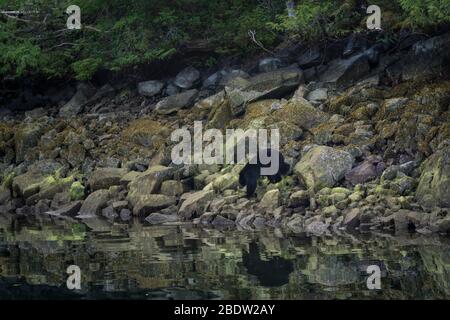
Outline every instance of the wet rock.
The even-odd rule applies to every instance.
[[[230,226],[235,225],[235,222],[220,215],[217,215],[214,219],[211,224],[215,226]]]
[[[329,225],[321,221],[313,221],[309,223],[306,223],[305,221],[306,226],[305,231],[308,233],[316,235],[321,235],[328,232],[328,229]]]
[[[176,112],[182,108],[186,108],[192,106],[198,94],[198,90],[195,89],[187,91],[181,93],[170,96],[163,99],[157,104],[155,108],[155,112],[159,114],[166,115]]]
[[[259,74],[249,79],[250,84],[244,88],[244,91],[256,91],[264,94],[259,99],[273,99],[282,98],[286,94],[294,90],[304,81],[303,74],[301,70],[297,68],[288,68],[275,71]]]
[[[82,207],[80,208],[79,215],[81,217],[85,217],[97,215],[101,215],[101,210],[107,206],[107,202],[110,200],[110,196],[108,190],[97,190],[89,195],[83,203]]]
[[[357,166],[351,170],[345,175],[345,179],[354,185],[361,184],[363,184],[377,177],[377,171],[375,166],[372,162],[368,161],[364,161],[364,162]]]
[[[321,63],[323,59],[322,60],[321,55],[320,48],[316,47],[310,47],[312,48],[307,48],[306,51],[301,54],[298,59],[298,63],[300,67],[305,68],[309,68],[317,65]]]
[[[180,218],[176,215],[166,215],[158,213],[153,213],[144,219],[144,220],[153,225],[155,225],[172,222],[177,222],[179,219]]]
[[[164,87],[164,83],[160,81],[154,80],[149,80],[151,81],[147,81],[138,83],[138,91],[140,95],[148,97],[152,97],[156,95],[160,94]]]
[[[424,163],[422,172],[416,192],[416,200],[422,205],[426,207],[432,207],[437,206],[446,207],[450,207],[450,148],[448,147],[437,152],[428,158]]]
[[[76,215],[79,211],[82,205],[82,201],[75,201],[68,204],[57,210],[48,212],[48,214],[58,216],[70,216],[72,217]]]
[[[169,196],[158,194],[149,194],[145,195],[142,195],[138,197],[136,201],[134,201],[133,210],[133,214],[136,216],[144,216],[148,214],[168,207],[175,204],[176,202],[175,198]]]
[[[119,217],[119,216],[116,212],[112,206],[109,206],[103,209],[102,210],[102,216],[103,216],[109,220],[114,221],[115,219]]]
[[[183,89],[190,89],[197,85],[200,79],[200,72],[196,69],[192,67],[187,67],[178,74],[174,82],[175,85]]]
[[[203,190],[198,192],[186,194],[183,195],[184,200],[181,205],[178,213],[182,218],[187,219],[192,219],[201,216],[206,210],[209,203],[214,197],[214,191],[205,191]]]
[[[127,172],[127,170],[123,168],[101,168],[96,170],[90,175],[88,183],[91,189],[91,190],[95,191],[101,189],[107,189],[112,186],[119,185],[121,184],[121,180]]]
[[[345,174],[351,170],[354,160],[352,156],[347,152],[324,146],[317,146],[308,151],[302,158],[295,167],[294,171],[305,183],[309,189],[317,191],[325,187],[333,187],[338,182],[344,178]]]

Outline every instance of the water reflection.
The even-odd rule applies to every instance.
[[[409,299],[450,298],[450,239],[433,236],[426,237],[415,235],[398,237],[382,234],[348,235],[318,238],[299,234],[285,234],[280,230],[264,230],[257,232],[205,229],[182,225],[150,227],[136,221],[129,225],[111,224],[93,220],[86,225],[68,218],[32,217],[18,219],[4,215],[0,219],[0,299],[35,298],[80,298],[85,299],[108,298],[157,299],[370,299]],[[66,288],[66,268],[72,264],[80,266],[82,273],[82,289],[73,293]],[[367,277],[366,268],[373,263],[379,265],[382,271],[382,290],[368,290],[366,284]]]

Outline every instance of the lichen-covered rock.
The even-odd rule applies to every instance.
[[[161,194],[169,196],[180,196],[184,193],[184,188],[183,184],[179,181],[173,180],[168,180],[161,183]]]
[[[294,169],[294,171],[305,183],[309,189],[317,191],[325,187],[333,187],[338,182],[344,178],[345,174],[351,170],[354,160],[354,159],[348,152],[324,146],[316,146],[307,152],[297,164]]]
[[[107,189],[112,186],[120,185],[122,177],[128,172],[125,168],[99,168],[90,175],[88,183],[91,189],[91,190],[95,191],[101,189]]]
[[[168,167],[157,165],[159,166],[153,166],[143,173],[137,177],[134,181],[130,182],[128,186],[128,190],[129,190],[127,199],[134,208],[141,197],[156,193],[158,192],[162,182],[171,178],[173,174],[173,169]]]
[[[137,198],[134,202],[133,209],[133,214],[136,216],[143,216],[168,207],[176,203],[175,197],[168,196],[159,194],[148,194],[146,195],[142,195]]]
[[[101,214],[101,210],[107,206],[107,203],[110,199],[110,195],[108,190],[97,190],[89,195],[83,203],[80,209],[79,214],[80,217],[86,217],[93,216]]]
[[[42,134],[43,134],[45,128],[43,123],[34,123],[26,123],[16,129],[14,137],[16,157],[16,163],[22,162],[25,158],[25,154],[32,148],[36,147]]]
[[[429,157],[424,163],[422,172],[416,192],[416,198],[420,204],[426,207],[432,207],[437,206],[446,207],[450,207],[450,147],[446,147]]]
[[[277,189],[273,189],[275,190],[270,190],[265,193],[259,204],[260,208],[265,209],[263,210],[269,211],[273,210],[279,206],[280,202],[280,191]]]
[[[182,218],[187,219],[192,219],[201,216],[206,210],[209,203],[214,197],[214,191],[207,191],[203,190],[201,191],[187,194],[183,195],[184,200],[181,205],[179,209],[178,213]]]

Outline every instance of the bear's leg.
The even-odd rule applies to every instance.
[[[282,179],[281,175],[279,174],[281,173],[277,173],[277,174],[269,176],[268,177],[269,181],[273,184],[280,182]]]
[[[250,179],[248,180],[247,181],[247,190],[246,192],[248,197],[250,197],[254,195],[257,185],[257,179]]]

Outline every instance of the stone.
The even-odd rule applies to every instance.
[[[312,91],[307,94],[306,99],[312,102],[323,102],[327,100],[328,96],[328,90],[325,88],[319,88]]]
[[[158,192],[163,181],[168,180],[173,176],[173,168],[157,165],[148,168],[145,172],[140,174],[136,179],[129,183],[128,188],[128,194],[127,199],[130,203],[133,208],[136,204],[141,196],[146,196],[150,194],[154,194]]]
[[[186,108],[192,106],[198,94],[198,90],[195,89],[187,91],[167,97],[158,102],[154,110],[157,114],[166,115],[176,112],[182,108]]]
[[[352,169],[345,175],[345,179],[351,183],[352,185],[363,184],[377,177],[377,171],[375,166],[372,162],[368,161],[365,161],[360,164]]]
[[[94,171],[90,176],[88,182],[88,184],[93,192],[100,189],[107,189],[112,186],[121,185],[121,180],[126,173],[127,173],[127,169],[123,168],[99,168]]]
[[[83,203],[80,209],[78,217],[87,217],[101,214],[101,210],[107,206],[107,202],[110,200],[110,196],[108,190],[97,190],[89,195]]]
[[[114,221],[119,216],[116,212],[112,206],[105,207],[107,208],[102,209],[102,216],[103,216],[109,220],[110,220]]]
[[[213,189],[219,192],[223,192],[224,190],[231,189],[235,190],[238,188],[239,184],[239,175],[232,172],[221,175],[214,179],[212,182]]]
[[[164,87],[164,83],[160,81],[154,80],[149,80],[151,81],[147,81],[138,83],[138,93],[143,96],[150,97],[152,97],[161,93]]]
[[[57,210],[48,212],[49,215],[62,216],[69,216],[73,217],[73,216],[77,215],[77,214],[81,208],[82,204],[82,201],[75,201],[68,204]]]
[[[84,161],[86,157],[86,150],[83,144],[79,143],[71,143],[68,148],[63,150],[61,153],[61,157],[69,162],[70,165],[74,168],[75,168],[81,165]]]
[[[432,207],[437,206],[450,208],[450,147],[446,147],[430,156],[422,165],[422,174],[421,174],[415,196],[417,201],[424,207]]]
[[[309,150],[295,166],[294,171],[305,183],[308,189],[317,191],[325,187],[332,187],[344,178],[345,174],[351,170],[354,160],[354,158],[347,152],[325,146],[316,146]]]
[[[289,121],[289,123],[292,123],[299,127],[299,128],[309,130],[327,121],[329,117],[327,114],[316,108],[308,101],[302,98],[298,98],[294,101],[291,101],[281,108],[273,113],[273,116],[277,119],[285,121]]]
[[[169,196],[174,196],[176,197],[181,196],[184,192],[184,188],[183,184],[179,181],[173,180],[168,180],[163,182],[162,181],[160,193]]]
[[[310,196],[309,192],[304,190],[300,190],[300,191],[295,192],[290,196],[288,206],[292,208],[302,207],[306,207],[309,205],[310,201]]]
[[[184,69],[176,76],[174,83],[174,84],[179,87],[183,89],[190,89],[197,85],[200,79],[200,72],[196,69],[192,67],[188,67]]]
[[[273,210],[279,206],[280,202],[280,191],[277,189],[273,189],[275,190],[270,190],[265,193],[259,204],[259,206],[267,211],[269,211]]]
[[[164,215],[160,213],[153,213],[151,214],[145,218],[145,221],[153,225],[155,225],[172,222],[177,222],[179,219],[180,218],[176,215]]]
[[[353,208],[345,214],[343,222],[343,224],[348,230],[352,230],[360,226],[360,209],[358,208]]]
[[[176,203],[176,201],[174,197],[158,194],[150,194],[146,195],[142,195],[134,202],[133,209],[133,214],[136,216],[143,216],[168,207]]]
[[[307,224],[305,230],[308,233],[316,235],[323,235],[321,234],[327,233],[329,225],[321,221],[312,221],[312,222]]]
[[[220,215],[217,215],[211,223],[214,226],[220,227],[221,226],[231,226],[235,225],[235,222]]]
[[[88,101],[88,100],[94,93],[93,88],[92,88],[85,84],[80,84],[78,89],[74,96],[59,110],[59,116],[64,118],[68,118],[73,117],[77,115],[83,111],[84,106]]]
[[[3,186],[0,185],[0,205],[3,205],[7,203],[11,198],[11,191],[7,188]]]
[[[112,208],[115,210],[120,212],[122,209],[126,209],[128,206],[128,201],[124,200],[122,201],[116,201],[112,203]]]
[[[369,73],[370,67],[368,59],[365,54],[360,54],[351,57],[347,59],[336,59],[330,62],[326,71],[323,72],[320,76],[320,81],[322,82],[335,83],[337,86],[344,87],[348,86],[356,82]]]
[[[214,191],[207,191],[203,190],[196,192],[183,195],[184,200],[181,205],[179,209],[178,213],[182,218],[187,219],[192,219],[201,216],[205,212],[210,201],[214,199]]]
[[[132,216],[132,214],[130,210],[128,209],[123,209],[121,210],[119,215],[121,220],[123,221],[127,221],[131,220]]]

